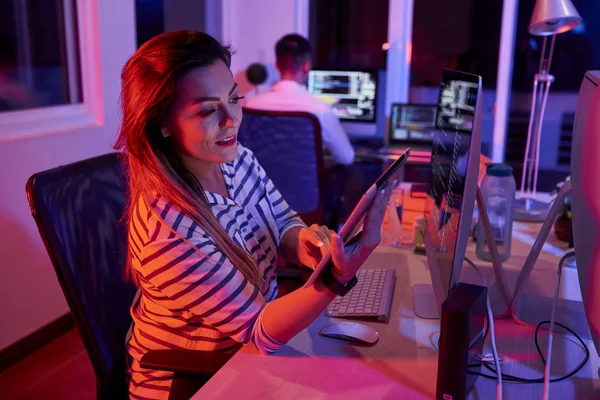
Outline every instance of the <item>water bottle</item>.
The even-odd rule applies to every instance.
[[[510,257],[512,236],[513,206],[515,196],[516,186],[514,178],[512,174],[512,167],[504,164],[496,164],[492,163],[487,166],[486,174],[483,179],[480,187],[483,197],[494,240],[501,260],[504,261]],[[491,261],[491,253],[487,243],[480,215],[477,227],[476,255],[482,260]],[[479,210],[480,214],[483,210]]]
[[[395,188],[392,193],[386,208],[386,212],[382,226],[382,241],[384,245],[392,247],[400,247],[402,244],[402,216],[403,210],[404,190],[401,188]]]

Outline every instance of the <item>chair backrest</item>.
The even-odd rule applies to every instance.
[[[240,143],[252,150],[263,168],[290,206],[299,213],[307,224],[315,223],[324,224],[324,171],[320,121],[313,114],[302,112],[285,112],[244,109],[242,122],[238,134],[238,139]]]
[[[127,393],[125,382],[126,348],[125,337],[131,322],[129,311],[136,289],[124,279],[126,248],[126,230],[121,221],[126,202],[126,176],[116,154],[108,154],[35,174],[29,180],[26,188],[31,210],[88,353],[96,373],[98,398],[120,398]]]

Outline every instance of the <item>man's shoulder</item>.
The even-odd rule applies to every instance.
[[[245,102],[244,105],[245,108],[251,108],[253,109],[258,108],[260,109],[263,104],[269,100],[270,96],[270,92],[265,92],[267,93],[258,94],[248,98]]]
[[[289,92],[267,92],[267,93],[256,95],[246,101],[245,107],[251,109],[257,109],[275,111],[302,111],[317,114],[321,114],[331,112],[331,106],[327,103],[305,92],[287,93]]]

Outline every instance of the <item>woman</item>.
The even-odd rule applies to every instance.
[[[159,35],[143,45],[125,65],[122,75],[123,124],[116,147],[124,150],[129,168],[130,196],[128,210],[128,272],[141,289],[132,306],[133,325],[128,345],[130,360],[130,393],[132,398],[162,398],[168,396],[171,380],[169,372],[144,370],[138,362],[148,349],[180,348],[230,352],[251,341],[263,353],[273,352],[306,327],[324,310],[335,295],[322,281],[277,299],[275,270],[278,253],[289,261],[314,267],[331,242],[333,263],[332,277],[342,285],[347,284],[379,241],[379,231],[390,189],[378,194],[374,210],[367,218],[364,233],[357,245],[345,249],[340,238],[324,227],[306,227],[295,212],[291,210],[250,151],[235,141],[242,115],[237,88],[229,69],[231,52],[209,36],[195,31],[177,31]]]

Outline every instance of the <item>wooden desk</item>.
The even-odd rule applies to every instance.
[[[430,399],[435,397],[437,362],[438,354],[433,344],[439,335],[439,321],[420,320],[414,313],[411,286],[417,283],[430,283],[424,256],[416,256],[408,246],[401,249],[379,247],[366,262],[364,268],[395,268],[397,275],[391,318],[388,324],[373,322],[366,323],[380,331],[379,342],[369,347],[320,336],[317,331],[331,320],[323,315],[273,355],[261,356],[253,346],[244,347],[197,393],[194,399],[396,399]],[[496,339],[500,356],[504,361],[503,372],[531,378],[543,377],[543,367],[535,349],[533,337],[534,329],[516,324],[511,318],[496,321]],[[591,356],[587,364],[576,376],[564,381],[551,384],[551,399],[600,399],[600,386],[597,371],[600,362],[592,342],[586,340]],[[555,335],[553,355],[553,376],[562,375],[580,362],[584,353],[570,336]],[[542,254],[535,270],[536,280],[545,291],[552,294],[556,277],[556,267],[559,257],[550,252],[561,252],[567,246],[554,241]],[[504,383],[504,399],[542,399],[542,384],[510,384]],[[513,257],[505,264],[512,285],[531,245],[514,240]],[[496,380],[489,380],[479,377],[470,399],[495,399]],[[490,264],[477,260],[472,242],[467,251],[467,256],[483,269],[486,276],[492,276]],[[515,224],[516,232],[537,233],[536,225]],[[472,281],[473,275],[465,263],[463,270],[465,280]],[[540,344],[545,351],[546,335],[541,334]],[[490,351],[488,335],[486,351]]]

